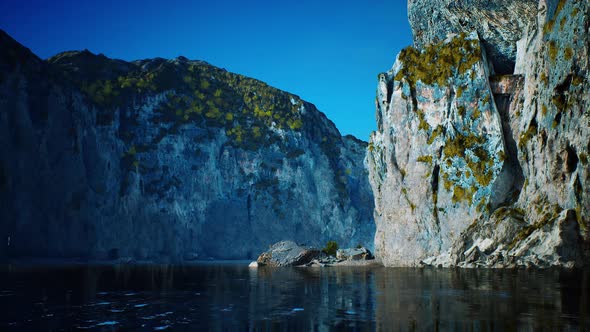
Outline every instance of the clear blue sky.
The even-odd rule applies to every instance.
[[[43,59],[62,51],[88,49],[95,53],[102,53],[110,57],[128,60],[158,57],[171,58],[182,55],[192,59],[200,59],[227,70],[259,79],[279,88],[295,94],[314,104],[332,120],[343,134],[352,134],[365,141],[376,127],[374,104],[377,74],[390,68],[400,50],[411,43],[411,32],[407,22],[406,0],[300,0],[296,1],[266,0],[165,1],[145,0],[120,1],[48,0],[1,0],[0,5],[0,27]]]

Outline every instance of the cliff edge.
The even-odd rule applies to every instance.
[[[376,100],[378,129],[371,137],[367,153],[370,181],[375,194],[376,254],[388,266],[416,266],[423,265],[472,267],[559,266],[572,267],[586,265],[590,256],[590,170],[588,162],[590,136],[589,87],[590,4],[584,1],[569,0],[513,1],[490,4],[479,1],[456,2],[411,0],[408,4],[415,45],[404,50],[399,54],[392,69],[380,75]],[[421,15],[427,10],[437,11],[435,16]],[[464,5],[472,3],[467,15]]]
[[[174,59],[149,59],[130,62],[112,59],[86,51],[64,52],[43,61],[0,30],[0,247],[0,257],[17,258],[26,256],[56,258],[111,259],[122,258],[157,261],[176,261],[213,258],[224,259],[253,259],[270,245],[287,237],[298,242],[322,247],[330,239],[350,248],[362,244],[372,247],[374,232],[373,199],[363,161],[367,143],[350,136],[342,136],[332,122],[312,104],[257,80],[232,73],[204,62],[179,57]]]

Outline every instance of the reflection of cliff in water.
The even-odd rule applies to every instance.
[[[542,328],[553,330],[572,329],[585,320],[589,325],[590,315],[589,297],[590,291],[590,272],[570,271],[481,270],[419,269],[390,269],[385,273],[376,273],[377,304],[376,317],[379,326],[396,329],[443,330],[517,330],[515,329],[536,330]]]
[[[87,329],[97,327],[102,322],[116,322],[118,329],[149,329],[165,326],[182,329],[243,330],[246,326],[253,330],[289,329],[294,330],[360,329],[395,330],[536,330],[542,328],[552,330],[577,330],[590,327],[590,271],[576,271],[405,269],[374,267],[274,268],[249,269],[245,264],[228,263],[180,266],[161,265],[155,266],[0,267],[0,307],[6,308],[0,318],[0,331],[15,325],[21,330],[47,331],[74,327]]]
[[[366,320],[364,324],[374,325],[373,318],[375,314],[375,274],[372,268],[339,268],[266,268],[250,270],[250,289],[249,322],[255,322],[268,321],[268,323],[257,327],[272,327],[274,323],[279,323],[284,317],[285,309],[291,308],[292,315],[286,317],[296,329],[307,330],[326,329],[330,327],[359,327],[364,325],[358,322],[359,318]]]

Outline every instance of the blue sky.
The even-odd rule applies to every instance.
[[[397,54],[402,48],[411,44],[411,31],[407,22],[406,0],[304,0],[294,1],[240,0],[192,1],[170,0],[166,1],[144,0],[139,1],[3,0],[0,4],[0,27],[43,59],[62,51],[88,49],[95,53],[102,53],[110,57],[128,60],[158,57],[171,58],[182,55],[192,59],[200,59],[227,70],[259,79],[279,88],[295,94],[314,104],[332,120],[343,134],[352,134],[364,140],[376,129],[374,104],[377,74],[390,68]]]

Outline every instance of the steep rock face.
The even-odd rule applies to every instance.
[[[372,137],[367,157],[371,182],[375,191],[377,233],[375,251],[387,265],[414,265],[421,264],[470,267],[557,266],[580,266],[588,263],[590,238],[589,231],[588,161],[590,135],[588,83],[589,15],[590,5],[581,1],[543,1],[539,2],[536,16],[527,26],[519,42],[515,75],[485,77],[486,57],[482,57],[467,70],[474,73],[470,82],[457,82],[457,74],[450,80],[436,82],[436,70],[447,67],[443,49],[455,44],[456,37],[441,44],[427,47],[413,59],[406,57],[407,49],[399,56],[392,70],[381,78],[379,84],[377,114],[379,129]],[[472,140],[464,140],[457,144],[447,130],[434,131],[432,119],[439,118],[441,95],[454,97],[459,101],[451,101],[447,109],[462,102],[456,95],[466,98],[464,114],[486,113],[487,125],[469,129],[464,126],[473,122],[460,117],[449,118],[449,128],[465,128],[467,134],[476,137],[484,151],[474,152]],[[414,67],[413,63],[430,63],[427,73],[419,77],[419,82],[409,94],[403,93],[404,87],[416,77],[402,68]],[[466,172],[477,174],[474,189],[464,185]],[[463,156],[447,162],[445,150],[451,149]],[[442,152],[429,158],[431,146],[438,141]],[[492,95],[489,107],[482,112],[481,101]],[[465,192],[472,199],[462,205],[457,203]],[[478,156],[494,156],[494,150],[498,157],[488,162]],[[434,47],[438,49],[436,58],[432,59],[429,50]],[[430,83],[441,94],[423,88]],[[461,90],[475,90],[476,94],[455,93]],[[403,197],[408,197],[413,204],[403,204]],[[422,211],[433,211],[434,206],[440,207],[429,215]],[[449,201],[451,193],[457,199]],[[432,177],[438,169],[440,176]],[[464,189],[455,193],[457,186]],[[449,231],[441,232],[446,226]]]
[[[421,52],[412,48],[405,49],[399,56],[392,70],[381,75],[378,92],[379,131],[373,134],[369,148],[368,163],[376,200],[376,252],[387,265],[417,265],[426,256],[445,251],[468,225],[477,217],[485,213],[489,206],[499,204],[504,198],[493,193],[504,190],[505,183],[511,181],[509,173],[503,172],[506,153],[503,140],[501,121],[489,85],[489,71],[483,50],[475,34],[456,36],[447,41],[429,46]]]
[[[178,260],[184,258],[250,258],[287,236],[297,242],[319,246],[332,239],[347,246],[372,243],[374,228],[372,220],[373,199],[363,163],[366,144],[352,137],[342,137],[332,122],[312,105],[295,96],[268,86],[262,82],[228,72],[205,63],[179,58],[172,60],[157,59],[128,62],[114,60],[87,52],[65,52],[45,61],[39,59],[4,33],[0,33],[0,180],[2,253],[13,257],[24,256],[104,258],[110,255],[158,260]]]
[[[494,1],[478,0],[408,0],[408,14],[413,33],[415,46],[421,48],[429,44],[439,42],[445,39],[449,33],[469,32],[474,30],[478,32],[496,71],[503,74],[512,73],[515,65],[516,51],[516,42],[520,39],[522,32],[536,13],[537,0],[498,0]]]

